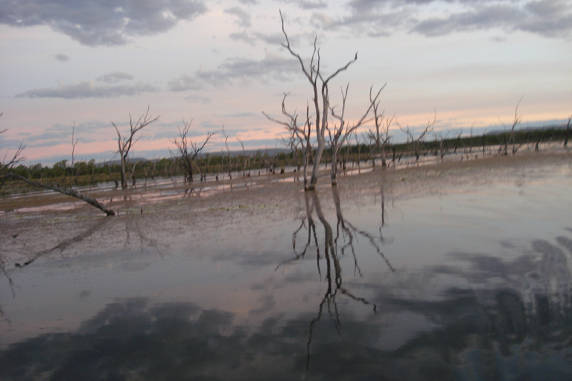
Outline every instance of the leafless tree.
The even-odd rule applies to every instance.
[[[307,169],[308,165],[312,159],[312,155],[313,151],[311,143],[311,126],[309,106],[306,106],[306,115],[304,123],[299,123],[299,116],[297,112],[291,112],[286,109],[286,99],[288,94],[284,93],[281,107],[284,120],[277,119],[263,112],[263,115],[268,119],[280,125],[284,126],[287,132],[289,145],[296,147],[300,146],[303,153],[303,176],[304,188],[308,190],[308,182]]]
[[[122,134],[117,126],[113,121],[112,124],[115,129],[117,136],[117,145],[121,163],[121,185],[122,189],[126,189],[129,169],[128,156],[130,151],[138,139],[137,135],[141,130],[157,120],[158,120],[159,116],[153,117],[150,114],[150,108],[149,108],[135,120],[129,114],[129,132],[123,135]],[[132,168],[130,172],[134,172]]]
[[[342,101],[341,112],[337,113],[334,107],[330,107],[332,117],[338,121],[331,128],[328,124],[326,127],[329,137],[329,142],[332,156],[331,171],[331,183],[334,187],[337,183],[337,156],[341,147],[344,145],[348,137],[355,132],[365,123],[367,118],[378,99],[385,85],[380,88],[375,95],[372,95],[374,89],[370,88],[370,96],[371,102],[359,120],[353,123],[348,123],[345,118],[346,104],[349,87],[349,83],[345,89],[341,90]]]
[[[190,135],[192,123],[192,121],[189,122],[183,121],[183,126],[178,129],[178,136],[173,141],[177,149],[179,159],[185,171],[185,182],[189,183],[193,182],[193,177],[195,164],[195,160],[201,152],[206,146],[211,137],[215,134],[209,131],[204,139],[197,143],[193,142]]]
[[[402,128],[398,123],[400,130],[406,134],[408,143],[412,148],[417,162],[418,161],[421,153],[421,148],[424,140],[427,135],[433,131],[434,126],[436,123],[436,113],[434,113],[433,119],[425,123],[425,124],[419,133],[417,133],[409,127]]]
[[[222,126],[222,134],[224,138],[225,149],[227,154],[227,170],[230,183],[232,189],[232,169],[231,156],[230,149],[228,144],[228,140],[230,137],[230,135],[227,135],[224,126]]]
[[[25,147],[21,142],[13,153],[9,154],[10,153],[4,153],[0,161],[0,181],[3,181],[4,177],[10,172],[10,170],[23,160],[22,154]],[[6,132],[8,130],[6,129],[0,131],[0,135]],[[0,116],[2,116],[1,112]]]
[[[285,40],[281,45],[297,60],[304,75],[307,79],[311,86],[315,123],[315,136],[317,144],[316,151],[314,156],[312,172],[310,182],[307,189],[311,190],[315,188],[318,180],[319,165],[326,146],[325,134],[328,126],[328,115],[330,111],[329,82],[342,72],[348,69],[350,65],[357,61],[357,51],[353,58],[327,76],[322,73],[321,68],[321,59],[317,36],[314,38],[313,47],[313,51],[309,61],[305,63],[300,54],[294,51],[284,25],[284,17],[280,10],[281,27]]]
[[[568,119],[566,127],[566,131],[564,143],[564,147],[567,147],[569,138],[570,130],[571,130],[572,114]]]
[[[390,118],[385,117],[385,113],[384,110],[380,110],[380,105],[381,99],[374,100],[370,91],[370,103],[372,104],[372,108],[374,119],[375,129],[369,129],[368,134],[368,138],[375,146],[376,151],[375,154],[379,153],[380,149],[382,153],[382,167],[387,167],[386,154],[386,147],[389,145],[391,138],[389,131],[394,119],[394,116]],[[375,155],[372,162],[375,167]]]
[[[503,153],[505,156],[508,155],[508,145],[512,143],[512,153],[514,156],[517,152],[520,146],[517,147],[516,143],[515,134],[516,127],[520,124],[521,121],[519,113],[519,108],[522,98],[520,98],[515,107],[514,113],[513,120],[508,136],[507,137],[505,133],[504,142],[504,149]]]

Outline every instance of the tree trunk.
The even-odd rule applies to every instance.
[[[121,173],[120,171],[121,179],[121,186],[123,190],[127,188],[127,163],[126,159],[122,154],[121,156]]]
[[[6,176],[8,176],[22,181],[32,186],[51,190],[79,199],[104,212],[108,216],[112,216],[116,215],[115,211],[108,209],[100,203],[97,200],[84,195],[72,189],[64,189],[56,186],[44,184],[30,180],[22,176],[15,174],[10,174]]]

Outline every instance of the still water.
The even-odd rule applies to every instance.
[[[342,184],[339,189],[324,187],[316,193],[294,192],[284,210],[257,211],[243,218],[219,216],[211,226],[183,226],[181,220],[172,221],[160,234],[153,234],[153,217],[136,216],[88,221],[83,232],[60,243],[60,247],[28,255],[29,261],[16,264],[0,275],[0,380],[333,380],[565,380],[572,379],[572,314],[571,281],[572,237],[572,172],[569,167],[552,167],[538,179],[497,181],[461,191],[445,184],[441,190],[406,198],[398,195],[382,182],[366,193]],[[193,230],[193,235],[163,233]]]

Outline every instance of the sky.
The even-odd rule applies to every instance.
[[[0,136],[0,157],[24,143],[27,163],[48,163],[71,158],[71,137],[74,126],[77,139],[76,159],[116,160],[114,122],[125,132],[130,114],[136,117],[148,109],[160,119],[143,130],[132,156],[153,158],[170,156],[174,139],[183,120],[192,121],[192,136],[199,140],[209,132],[217,133],[207,148],[212,152],[224,149],[223,126],[233,149],[239,149],[241,140],[247,149],[284,148],[285,129],[265,119],[263,111],[279,118],[282,95],[287,91],[289,108],[303,113],[312,91],[296,62],[282,45],[279,10],[283,12],[292,47],[305,58],[310,57],[314,36],[318,37],[323,73],[328,74],[358,54],[358,60],[330,84],[331,103],[340,105],[339,89],[349,83],[347,117],[357,119],[368,106],[368,90],[388,84],[382,93],[382,108],[403,126],[418,127],[437,115],[436,130],[442,134],[479,129],[493,130],[510,126],[517,102],[523,125],[546,124],[564,121],[572,112],[572,0],[359,0],[337,1],[299,0],[0,0],[0,130],[9,129]],[[397,140],[400,132],[396,124],[394,134]]]

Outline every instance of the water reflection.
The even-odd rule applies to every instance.
[[[332,187],[332,197],[336,214],[335,232],[323,211],[319,194],[315,192],[305,192],[304,197],[306,215],[292,235],[292,246],[294,257],[280,264],[277,268],[285,264],[290,264],[304,257],[313,243],[316,253],[316,268],[318,275],[322,276],[321,262],[325,262],[325,270],[326,290],[319,303],[317,315],[310,321],[306,346],[306,369],[310,368],[311,354],[311,348],[315,326],[320,321],[325,310],[332,321],[338,334],[341,332],[341,319],[336,299],[339,294],[352,300],[371,307],[373,313],[376,313],[377,306],[366,298],[358,295],[344,286],[343,281],[341,259],[350,252],[353,260],[353,273],[361,278],[363,274],[359,264],[358,256],[356,252],[355,241],[358,236],[365,238],[391,271],[396,271],[380,248],[384,238],[379,227],[380,236],[376,237],[364,230],[359,229],[344,217],[341,206],[339,191],[337,187]],[[297,237],[305,226],[307,232],[303,247],[301,251],[296,250]],[[314,218],[314,210],[323,229],[323,237],[319,237]],[[385,222],[384,211],[385,211],[383,191],[382,192],[381,204],[382,226]]]
[[[299,224],[288,227],[285,246],[291,245],[292,257],[278,265],[279,269],[311,270],[277,272],[275,252],[256,250],[252,234],[242,238],[253,246],[210,253],[199,268],[205,275],[190,271],[202,262],[184,257],[180,260],[167,257],[163,264],[175,263],[156,272],[151,264],[139,273],[124,273],[95,284],[94,293],[109,279],[115,296],[120,295],[120,276],[128,278],[125,282],[141,289],[142,298],[104,299],[94,306],[78,323],[59,332],[48,326],[41,335],[20,340],[0,352],[0,379],[105,380],[239,379],[252,380],[284,379],[335,380],[374,379],[399,380],[572,380],[572,295],[571,284],[572,229],[553,234],[554,238],[498,244],[498,251],[476,252],[447,249],[448,255],[407,270],[391,242],[383,237],[382,229],[401,242],[416,232],[410,229],[397,236],[392,228],[395,218],[387,219],[383,192],[366,219],[356,217],[335,188],[331,194],[304,193],[304,215]],[[143,216],[136,214],[115,219],[110,228],[123,238],[122,224],[125,224],[126,245],[156,246]],[[214,267],[212,260],[227,267],[216,277],[204,269]],[[242,296],[242,301],[231,306],[220,294]],[[444,226],[442,236],[426,237],[429,246],[449,233]],[[92,279],[107,276],[110,270],[100,268]],[[178,291],[180,301],[167,303],[163,301]],[[42,266],[39,262],[16,271],[31,271]],[[159,277],[174,278],[175,288]],[[185,276],[178,276],[173,268],[178,267]],[[75,238],[90,236],[89,230]],[[207,290],[219,286],[219,293]],[[211,303],[211,295],[220,299]],[[63,275],[52,268],[56,277]],[[231,289],[244,289],[234,294]]]

